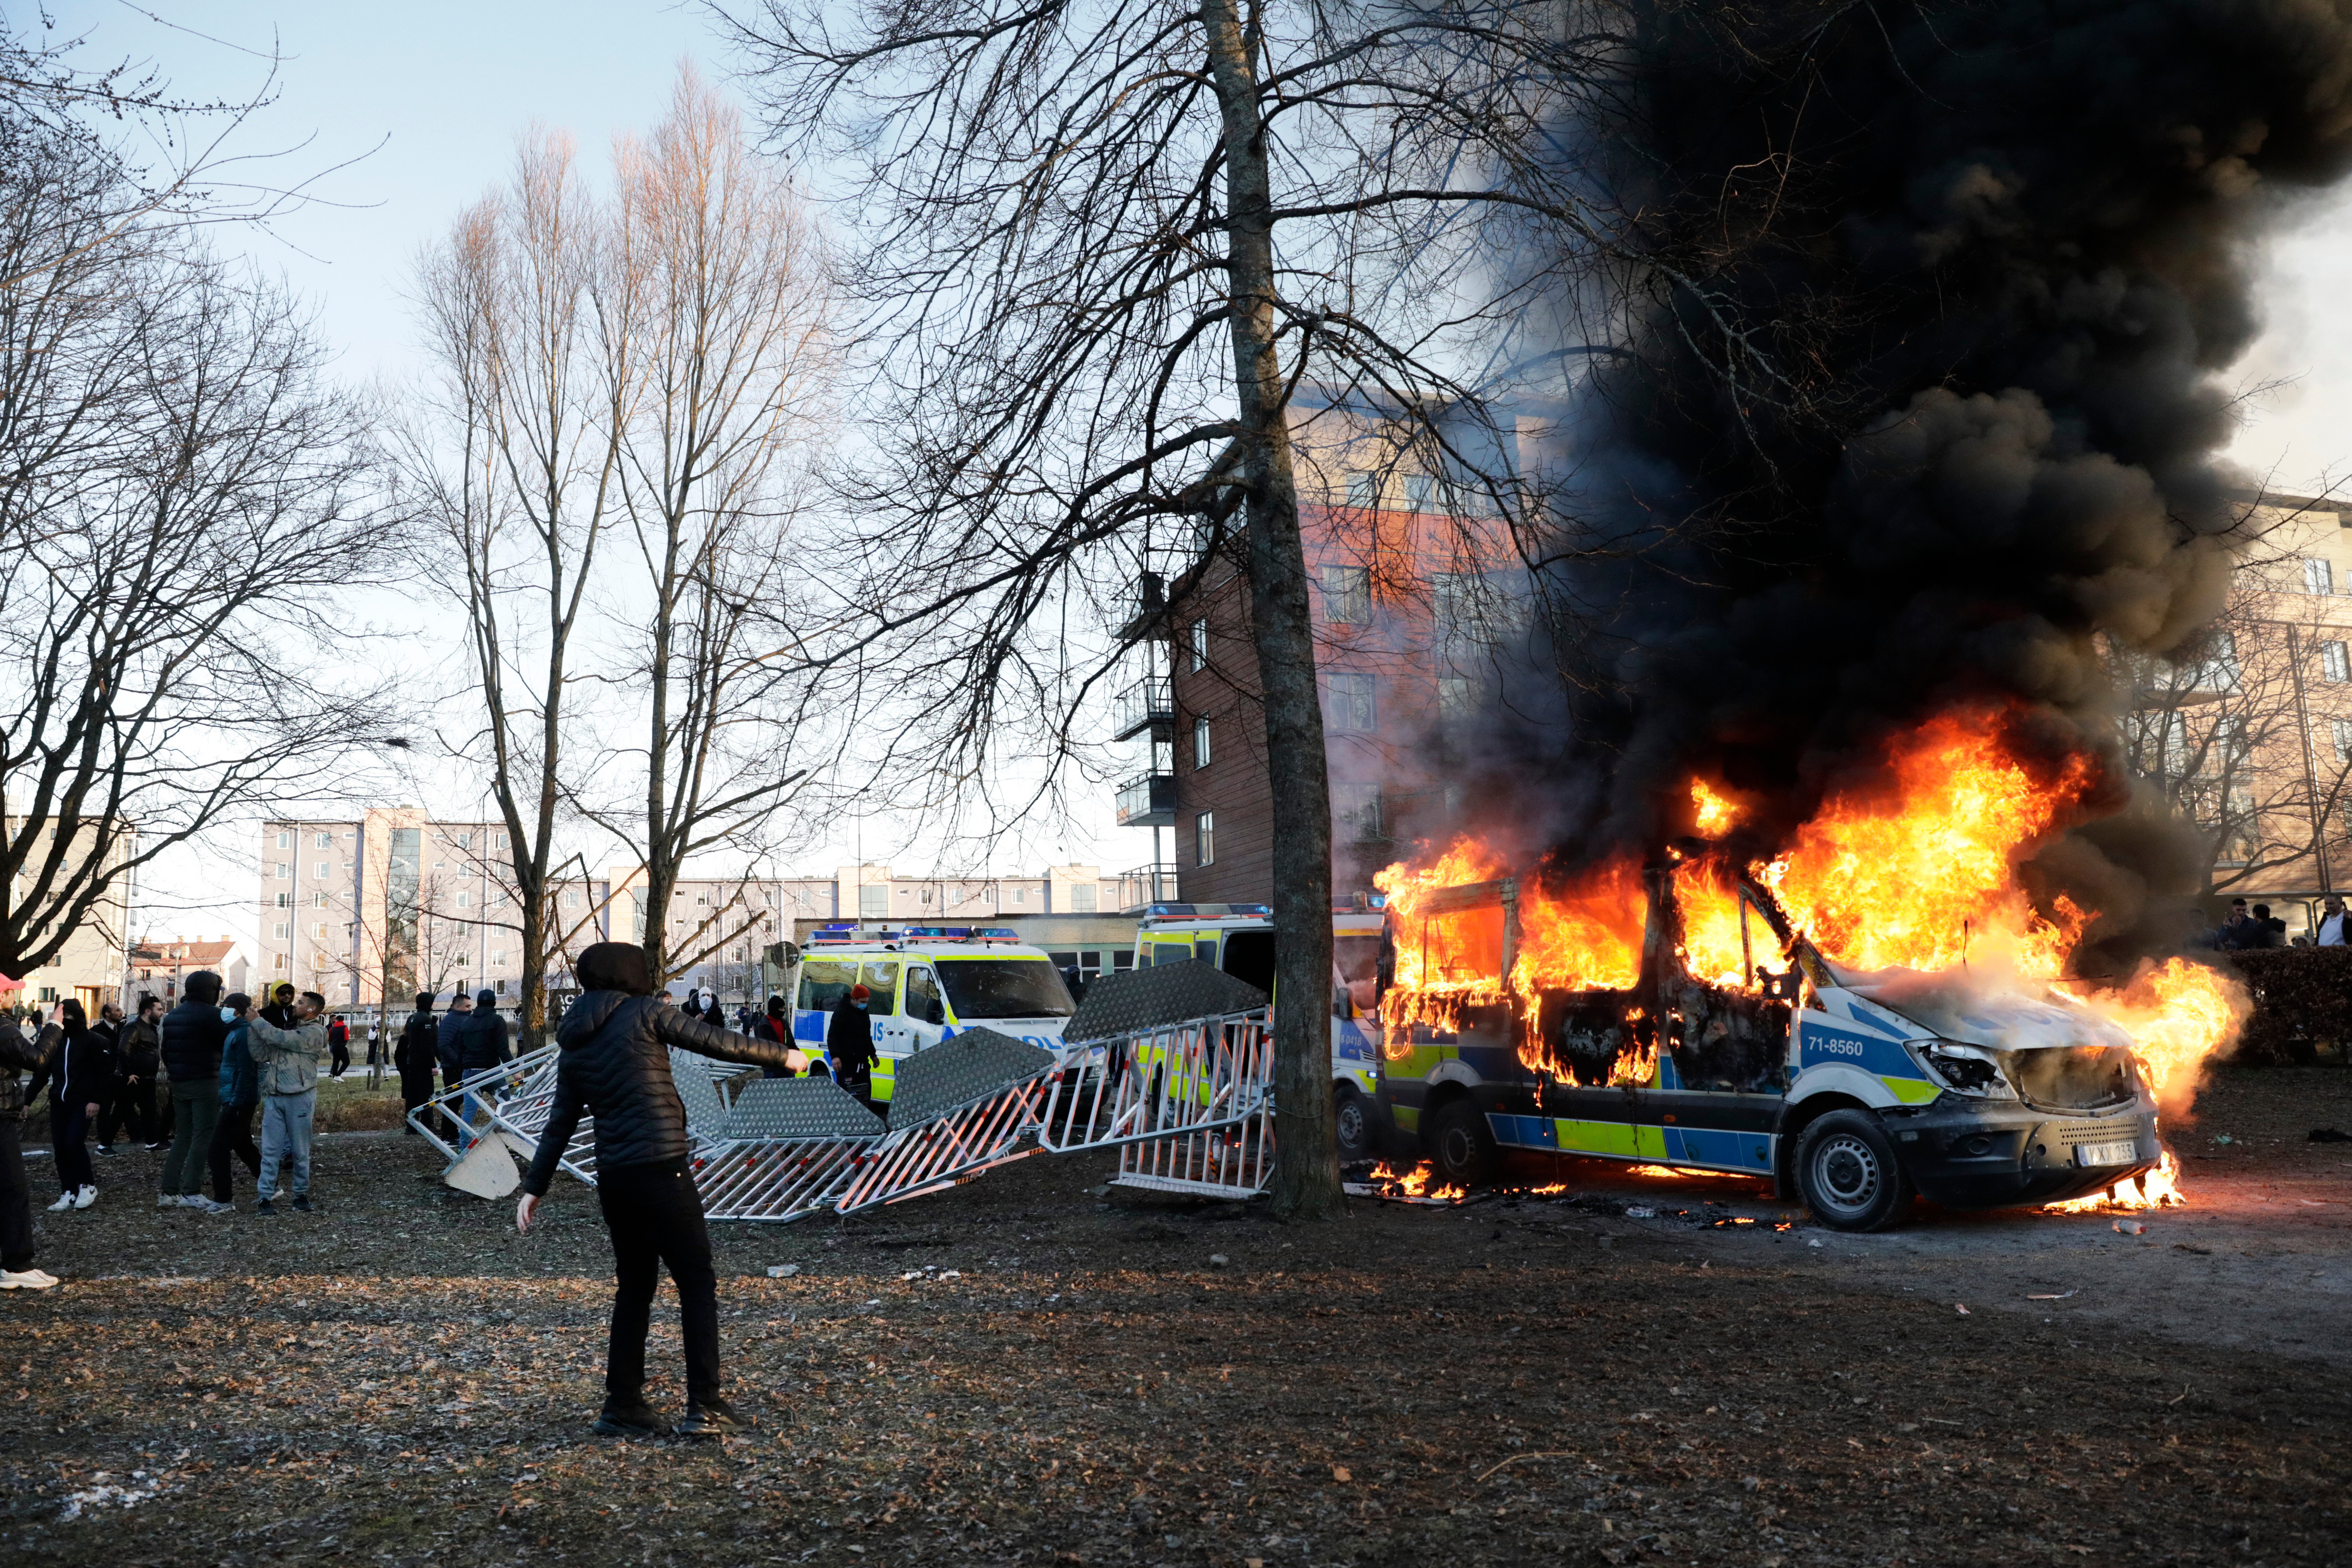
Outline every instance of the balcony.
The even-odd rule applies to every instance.
[[[1171,737],[1174,719],[1171,681],[1163,676],[1140,679],[1120,693],[1117,700],[1115,741],[1128,741],[1148,732],[1154,741],[1165,741]]]
[[[1118,908],[1124,911],[1137,910],[1151,903],[1178,901],[1180,898],[1177,868],[1171,863],[1152,863],[1120,873],[1118,877]]]
[[[1137,776],[1120,786],[1116,797],[1117,818],[1119,826],[1141,827],[1173,826],[1176,814],[1176,779],[1172,773],[1153,773]]]

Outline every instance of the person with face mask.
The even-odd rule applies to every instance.
[[[826,1032],[826,1052],[837,1084],[872,1108],[871,1072],[878,1058],[874,1047],[870,1016],[871,991],[864,984],[855,984],[835,1006]]]
[[[87,1139],[111,1083],[111,1058],[102,1041],[91,1031],[81,1002],[68,997],[57,1004],[51,1021],[38,1038],[44,1059],[33,1084],[36,1092],[45,1080],[49,1088],[52,1146],[62,1194],[49,1206],[51,1213],[92,1206],[98,1196]]]
[[[209,1152],[209,1167],[213,1190],[207,1212],[223,1215],[235,1212],[233,1198],[233,1161],[241,1161],[258,1182],[261,1155],[253,1130],[260,1098],[258,1069],[251,1051],[246,1016],[252,1000],[241,992],[226,997],[223,1012],[234,1020],[225,1042],[219,1084],[220,1107]]]

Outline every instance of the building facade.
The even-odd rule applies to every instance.
[[[110,840],[103,869],[110,889],[96,900],[88,916],[68,932],[60,950],[49,962],[16,976],[24,989],[7,995],[13,1003],[47,1005],[68,997],[79,1000],[93,1019],[103,1002],[121,1000],[128,973],[127,910],[131,899],[131,877],[125,868],[131,850],[132,835],[119,833]],[[68,847],[75,854],[95,854],[95,819],[85,819],[79,843]],[[14,908],[22,908],[32,890],[27,878],[20,877],[10,891]],[[37,826],[33,860],[46,853],[50,833]],[[26,819],[11,814],[6,825],[10,838],[22,837]]]
[[[231,935],[219,938],[154,938],[132,945],[130,956],[131,969],[125,1001],[126,1012],[132,1009],[140,994],[152,994],[169,1006],[179,1001],[186,975],[205,970],[222,976],[224,994],[252,993],[253,963],[245,943]]]

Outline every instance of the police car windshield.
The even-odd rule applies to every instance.
[[[946,959],[936,965],[940,982],[959,1020],[1068,1016],[1076,1010],[1061,976],[1045,959]]]

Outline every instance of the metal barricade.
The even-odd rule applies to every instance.
[[[532,1138],[546,1119],[545,1102],[552,1097],[557,1047],[551,1044],[493,1068],[469,1074],[461,1084],[435,1095],[408,1114],[407,1122],[450,1160],[457,1159],[479,1139],[513,1127],[506,1114],[509,1101],[528,1100],[538,1106],[538,1121],[530,1132]]]
[[[730,1113],[724,1138],[698,1154],[694,1167],[705,1214],[709,1219],[787,1223],[814,1213],[832,1211],[862,1160],[884,1135],[884,1123],[863,1104],[827,1079],[759,1079],[739,1095]]]
[[[1059,1065],[1055,1054],[987,1029],[977,1027],[902,1060],[895,1076],[887,1135],[863,1157],[835,1205],[843,1215],[953,1187],[999,1165],[1039,1152],[1030,1134],[1035,1127],[1047,1078]]]
[[[1111,1184],[1241,1199],[1261,1193],[1272,1168],[1274,1142],[1273,1047],[1267,1009],[1155,1026],[1110,1041],[1075,1041],[1062,1052],[1064,1068],[1042,1107],[1038,1144],[1052,1153],[1117,1148],[1120,1163]],[[1097,1046],[1105,1051],[1101,1078],[1091,1081],[1083,1066]]]

